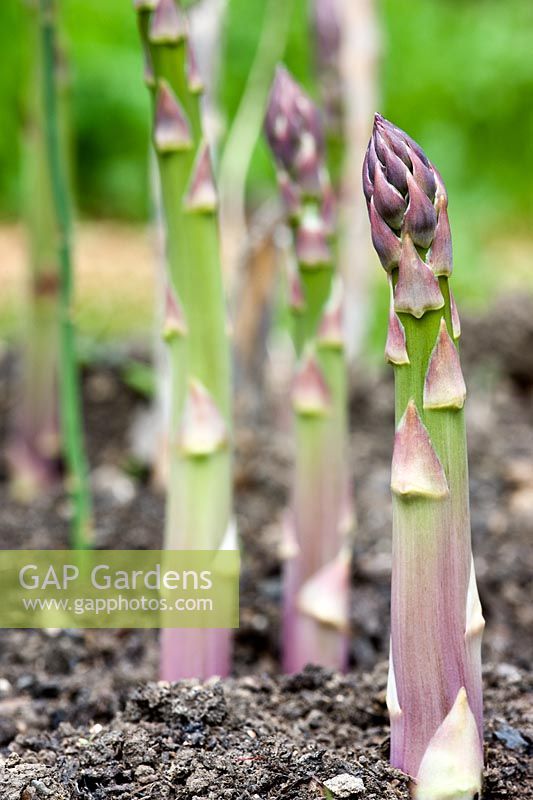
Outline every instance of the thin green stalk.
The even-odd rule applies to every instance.
[[[264,12],[260,39],[237,112],[232,122],[222,155],[219,172],[223,265],[226,273],[234,281],[242,253],[247,243],[246,206],[246,183],[254,151],[260,136],[269,90],[277,63],[283,58],[295,5],[295,0],[267,0]]]
[[[201,88],[194,70],[194,56],[188,34],[187,20],[179,4],[171,0],[161,0],[157,3],[140,1],[136,3],[154,94],[154,145],[158,160],[166,233],[170,305],[167,310],[167,340],[169,344],[171,379],[170,461],[165,534],[165,546],[169,549],[237,549],[231,521],[232,488],[231,483],[232,458],[229,441],[231,428],[230,359],[220,261],[216,195],[208,148],[204,138],[201,111]],[[226,675],[230,668],[230,631],[162,631],[162,678],[174,680],[187,677],[206,678],[214,674]]]
[[[283,663],[287,672],[297,671],[310,662],[342,670],[347,664],[347,637],[349,594],[349,560],[346,539],[347,531],[348,480],[346,454],[347,426],[347,391],[342,326],[342,292],[334,280],[334,258],[332,245],[334,226],[329,178],[325,167],[322,126],[317,110],[285,70],[279,68],[272,91],[266,122],[266,133],[277,163],[281,191],[293,231],[296,261],[288,276],[289,304],[292,314],[292,337],[299,362],[294,380],[293,398],[295,437],[295,459],[291,508],[286,521],[283,639]]]
[[[470,536],[467,452],[464,413],[466,393],[457,346],[461,327],[449,285],[452,268],[452,250],[446,190],[439,174],[413,139],[377,115],[363,170],[364,189],[368,203],[374,247],[390,277],[391,297],[386,357],[394,365],[396,393],[396,429],[391,482],[393,497],[393,558],[391,624],[391,656],[387,700],[391,718],[391,763],[416,778],[416,800],[448,800],[452,797],[473,798],[481,789],[482,755],[482,695],[480,649],[483,622],[474,573]]]
[[[84,548],[90,546],[92,538],[92,509],[88,478],[88,468],[84,446],[81,413],[81,404],[75,335],[72,317],[73,291],[72,223],[66,164],[61,144],[58,95],[55,66],[56,53],[55,0],[40,0],[43,71],[43,101],[45,112],[45,129],[47,154],[51,181],[53,205],[56,221],[57,244],[60,269],[59,309],[60,317],[60,367],[59,372],[60,408],[63,445],[67,469],[68,489],[73,503],[72,544],[73,548]]]

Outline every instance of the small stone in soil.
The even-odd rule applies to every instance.
[[[333,794],[334,798],[351,798],[361,795],[366,790],[362,779],[346,773],[335,776],[324,783],[325,787]]]
[[[147,765],[140,765],[135,771],[135,777],[140,785],[146,785],[154,782],[158,777],[154,769]]]
[[[102,465],[93,471],[91,475],[91,482],[94,490],[105,495],[119,506],[124,506],[131,502],[135,496],[135,483],[119,469],[109,465]]]
[[[496,738],[504,744],[508,749],[515,750],[524,750],[528,747],[526,740],[522,737],[521,733],[510,726],[506,725],[495,731]]]

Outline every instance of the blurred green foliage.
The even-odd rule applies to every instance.
[[[480,305],[505,288],[533,286],[533,270],[529,271],[533,206],[533,0],[376,0],[381,26],[380,111],[417,139],[440,169],[448,187],[457,269],[454,278],[454,290],[461,305]],[[150,211],[149,169],[149,98],[142,79],[143,65],[131,0],[59,0],[62,32],[70,67],[73,162],[78,209],[85,217],[145,220]],[[28,31],[28,6],[36,0],[0,0],[0,218],[15,218],[21,213],[23,141],[27,84],[31,61]],[[267,0],[229,0],[217,97],[223,119],[228,126],[239,104],[261,32]],[[296,0],[285,60],[291,72],[316,96],[313,53],[307,13],[309,0]],[[262,139],[258,141],[247,184],[252,205],[276,191],[272,162]],[[370,340],[372,350],[382,352],[387,305],[387,282],[376,268]],[[9,308],[3,309],[0,329],[11,329]],[[99,322],[91,318],[82,328],[93,335]],[[514,270],[514,284],[506,278]]]
[[[442,170],[453,198],[461,197],[461,209],[477,210],[497,226],[504,219],[523,220],[533,212],[531,180],[533,173],[533,6],[532,0],[383,0],[378,5],[382,22],[382,111],[418,139]],[[141,219],[148,213],[147,171],[148,159],[148,96],[141,79],[142,69],[135,20],[130,0],[61,0],[64,34],[71,64],[73,125],[79,208],[89,216]],[[28,57],[24,22],[27,0],[2,0],[0,7],[0,50],[3,62],[0,79],[0,216],[17,215],[20,193],[20,137],[24,116],[24,75]],[[225,118],[230,120],[240,98],[259,35],[266,0],[230,0],[219,96]],[[298,0],[287,51],[287,64],[313,93],[313,63],[306,11],[307,0]],[[251,193],[262,195],[271,190],[273,173],[266,149],[259,142],[250,177]]]
[[[419,140],[435,162],[441,166],[448,185],[472,205],[481,205],[488,214],[529,216],[533,211],[533,193],[531,189],[533,166],[533,4],[528,0],[408,0],[385,0],[382,7],[385,22],[383,76],[384,105],[387,114]]]
[[[66,52],[69,74],[74,167],[78,206],[83,213],[96,217],[144,218],[148,212],[149,200],[146,187],[149,146],[149,99],[142,80],[142,65],[135,17],[129,0],[110,2],[106,0],[60,0],[61,39]],[[28,49],[28,8],[34,0],[0,0],[0,50],[3,56],[0,86],[0,216],[15,216],[21,210],[21,140],[26,112],[27,82],[31,59]]]
[[[0,71],[0,215],[14,214],[18,209],[22,181],[20,168],[21,154],[21,132],[23,127],[25,114],[25,66],[28,60],[28,55],[25,22],[25,10],[20,0],[4,0],[0,5],[0,51],[2,55],[2,67]]]
[[[149,152],[149,97],[142,80],[142,65],[135,17],[130,0],[108,2],[101,0],[62,0],[65,39],[69,44],[69,56],[72,67],[72,94],[79,204],[82,211],[93,216],[143,217],[150,207],[146,178]]]

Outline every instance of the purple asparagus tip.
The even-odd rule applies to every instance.
[[[319,111],[308,96],[284,67],[278,66],[270,95],[265,122],[265,130],[268,141],[279,167],[287,172],[291,178],[304,193],[315,196],[321,192],[321,176],[324,153],[324,138],[322,122]]]
[[[422,252],[431,250],[428,264],[437,276],[451,273],[451,238],[447,213],[447,196],[442,179],[421,148],[410,136],[377,113],[363,166],[363,188],[369,208],[373,242],[383,266],[389,271],[399,266],[403,237],[407,233],[414,245]]]
[[[450,276],[452,269],[452,242],[447,210],[447,195],[441,176],[420,147],[411,137],[376,113],[372,134],[363,164],[363,190],[367,201],[373,245],[384,268],[389,274],[398,269],[398,278],[393,285],[395,312],[409,313],[420,319],[427,311],[442,308],[444,301],[438,281],[438,276]]]

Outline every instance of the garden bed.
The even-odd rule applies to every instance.
[[[408,778],[387,765],[388,727],[385,699],[386,671],[384,663],[370,673],[355,673],[344,677],[310,667],[297,676],[277,678],[256,675],[222,683],[168,685],[149,683],[130,691],[125,708],[105,724],[62,723],[57,729],[17,735],[0,767],[0,789],[3,800],[38,798],[129,799],[227,798],[231,800],[301,800],[328,796],[324,788],[331,787],[331,796],[387,800],[408,797]],[[527,786],[527,676],[508,666],[485,670],[487,716],[485,798],[525,798],[533,796]],[[38,716],[45,699],[25,697],[17,712],[21,721],[26,713]]]
[[[296,678],[277,677],[280,586],[279,520],[287,498],[291,456],[284,435],[276,431],[267,412],[260,421],[238,420],[235,482],[238,524],[243,543],[241,626],[237,634],[233,679],[221,685],[167,687],[148,683],[157,677],[157,633],[150,631],[4,631],[0,660],[0,797],[21,800],[44,798],[302,798],[325,797],[324,783],[346,773],[364,797],[407,797],[407,779],[387,766],[388,728],[384,697],[389,612],[391,511],[388,486],[393,425],[393,385],[389,372],[369,373],[360,369],[355,376],[351,400],[352,435],[350,452],[359,525],[354,544],[351,671],[346,678],[311,669]],[[484,318],[464,322],[464,368],[470,392],[468,407],[473,535],[479,588],[487,622],[484,644],[485,662],[495,665],[485,670],[487,717],[487,798],[533,797],[525,778],[525,760],[533,739],[531,718],[527,716],[533,616],[531,600],[533,509],[533,310],[530,302],[512,299]],[[146,402],[123,382],[121,368],[103,365],[87,370],[84,387],[89,445],[95,487],[97,545],[106,548],[156,548],[161,545],[164,499],[133,466],[128,444],[132,421]],[[60,493],[38,502],[29,509],[10,500],[4,479],[0,485],[0,547],[66,547],[68,531],[68,505]],[[0,367],[0,410],[2,442],[12,396],[8,390],[14,359],[6,354]]]

